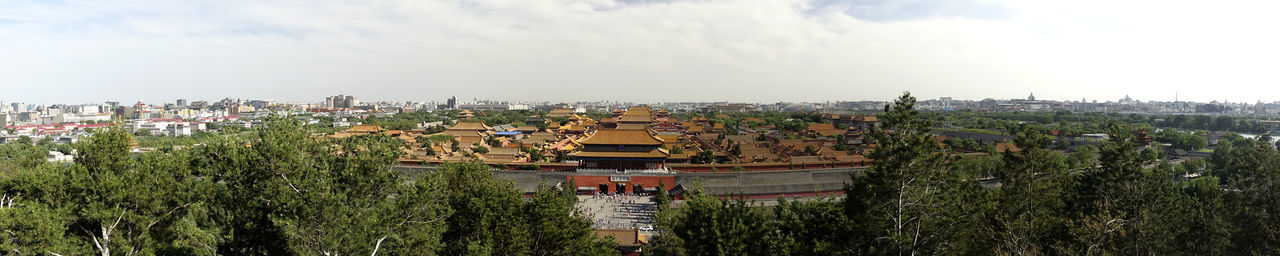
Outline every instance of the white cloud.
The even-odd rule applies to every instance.
[[[48,102],[97,102],[105,99],[163,101],[179,98],[246,97],[308,102],[336,93],[356,94],[367,100],[438,100],[450,96],[521,100],[622,100],[655,101],[712,100],[773,101],[888,99],[907,89],[922,97],[1021,97],[1033,92],[1043,98],[1077,99],[1082,97],[1112,99],[1128,94],[1136,97],[1169,99],[1177,91],[1183,99],[1276,100],[1275,75],[1278,39],[1266,27],[1279,21],[1264,11],[1276,9],[1250,2],[1227,2],[1206,6],[1197,2],[1035,1],[941,1],[934,5],[916,1],[857,4],[863,10],[887,13],[871,21],[848,8],[854,2],[785,0],[667,1],[555,0],[408,1],[73,1],[54,4],[31,2],[0,3],[0,83],[5,91],[0,100]]]

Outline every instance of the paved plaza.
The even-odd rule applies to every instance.
[[[613,195],[578,195],[579,205],[587,216],[593,220],[593,227],[599,229],[629,229],[633,227],[641,227],[653,225],[653,215],[656,210],[656,206],[652,201],[653,196]]]

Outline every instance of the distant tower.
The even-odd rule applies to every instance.
[[[1027,99],[1029,101],[1035,101],[1035,97],[1033,92]]]

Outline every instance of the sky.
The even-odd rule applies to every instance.
[[[159,103],[181,98],[214,100],[226,97],[315,103],[330,95],[349,94],[366,101],[440,101],[446,98],[560,102],[591,101],[674,102],[678,101],[811,102],[891,99],[908,90],[921,99],[952,97],[963,99],[1022,98],[1034,93],[1038,99],[1114,101],[1127,95],[1140,100],[1245,101],[1280,101],[1280,33],[1274,33],[1279,1],[951,0],[900,0],[841,1],[829,0],[410,0],[330,1],[266,0],[70,0],[60,1],[0,0],[0,101],[42,104],[114,101]]]

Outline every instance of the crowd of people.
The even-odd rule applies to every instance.
[[[585,215],[593,219],[594,228],[607,229],[625,229],[653,225],[653,215],[657,209],[652,200],[652,196],[641,196],[625,194],[594,194],[587,196],[579,196],[579,204],[583,209]]]

